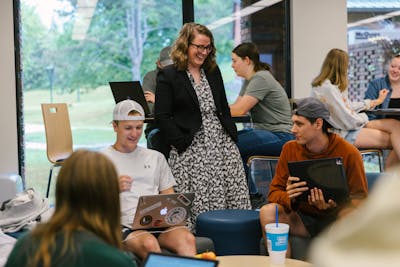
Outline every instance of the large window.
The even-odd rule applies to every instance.
[[[351,100],[358,101],[363,99],[369,82],[373,79],[383,77],[387,72],[388,63],[393,55],[400,53],[400,1],[396,0],[378,0],[374,1],[364,0],[347,0],[348,16],[348,50],[350,63],[349,66],[349,96]],[[379,171],[379,163],[376,155],[364,158],[365,167],[368,172]]]
[[[289,60],[289,26],[288,28],[289,1],[276,0],[260,1],[243,0],[213,1],[194,0],[195,21],[208,26],[213,33],[216,42],[217,50],[217,60],[222,72],[229,102],[233,102],[237,96],[241,86],[241,79],[237,78],[231,67],[231,51],[237,45],[243,42],[253,42],[258,46],[260,53],[261,61],[268,63],[272,66],[272,73],[287,91],[289,96],[291,91],[290,84],[290,74],[288,72],[290,68]]]
[[[25,180],[28,187],[33,187],[44,194],[50,164],[47,160],[44,130],[40,104],[66,102],[68,106],[73,135],[74,149],[82,147],[94,149],[100,149],[114,141],[114,134],[110,124],[114,102],[108,81],[141,80],[146,72],[153,70],[160,51],[163,47],[172,43],[182,25],[182,13],[181,0],[146,1],[116,0],[107,0],[63,1],[21,0],[21,20],[22,34],[21,38],[23,77],[23,94],[25,174]],[[146,145],[143,138],[142,144]]]
[[[366,0],[347,0],[348,14],[348,50],[350,57],[350,64],[349,75],[350,79],[349,92],[351,99],[356,100],[364,99],[364,93],[367,88],[368,82],[376,78],[384,76],[387,71],[387,66],[390,59],[394,54],[400,53],[400,1],[394,0],[378,0],[373,2]]]
[[[192,5],[185,6],[191,1],[172,0],[20,0],[21,23],[22,99],[24,139],[23,146],[24,177],[27,185],[44,194],[50,165],[46,157],[46,144],[40,103],[68,103],[74,148],[102,149],[113,142],[115,137],[110,123],[114,102],[108,81],[142,80],[147,71],[155,69],[160,50],[174,41],[182,25],[183,17],[188,18],[187,13],[194,13],[194,21],[208,26],[213,32],[216,42],[218,63],[222,71],[229,102],[233,102],[239,92],[242,80],[236,78],[231,66],[231,50],[241,42],[252,41],[258,45],[262,61],[270,63],[277,79],[290,93],[290,82],[288,78],[288,52],[287,6],[289,1],[275,0],[266,1],[236,0],[217,1],[211,0],[194,0]],[[143,136],[141,145],[146,146]],[[188,12],[188,6],[195,9]]]

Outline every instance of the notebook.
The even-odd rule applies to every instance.
[[[302,181],[306,181],[309,188],[313,188],[316,187],[322,190],[324,195],[325,201],[331,199],[338,203],[343,203],[347,201],[349,196],[346,173],[343,164],[343,159],[339,156],[334,158],[315,159],[309,160],[288,162],[289,172],[291,176],[299,177]],[[307,197],[309,194],[309,190],[295,199],[302,201],[307,201]]]
[[[194,197],[194,193],[177,193],[175,194],[164,194],[140,196],[139,198],[137,207],[132,226],[132,230],[147,229],[153,229],[170,227],[175,226],[185,225],[189,216]]]
[[[191,257],[182,256],[174,254],[167,254],[150,252],[142,264],[142,267],[188,267],[186,266],[195,267],[218,267],[218,261],[209,259],[202,259]]]
[[[154,116],[151,114],[141,86],[140,81],[120,81],[118,82],[109,82],[116,104],[117,103],[124,100],[129,99],[133,100],[137,102],[143,107],[145,114],[145,118],[149,118]]]

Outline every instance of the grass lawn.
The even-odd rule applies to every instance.
[[[103,86],[91,91],[81,91],[79,97],[79,102],[76,92],[60,94],[59,92],[53,92],[53,103],[59,103],[64,102],[68,104],[68,107],[73,138],[74,149],[81,148],[85,148],[97,150],[105,147],[113,143],[116,138],[110,123],[112,119],[112,111],[115,104],[110,88],[107,86]],[[24,92],[24,113],[25,135],[25,175],[26,187],[32,187],[44,196],[46,190],[49,171],[51,164],[47,159],[46,150],[46,142],[40,103],[50,103],[50,95],[49,90],[36,90]],[[146,142],[143,134],[140,145],[145,146]],[[54,194],[54,190],[55,178],[53,178],[51,194]],[[58,171],[57,167],[52,177],[56,177]]]

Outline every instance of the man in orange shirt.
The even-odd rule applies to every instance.
[[[367,183],[361,154],[356,148],[338,135],[327,132],[330,125],[326,122],[330,115],[328,108],[316,98],[309,97],[297,101],[292,118],[293,124],[292,131],[296,139],[287,143],[283,147],[276,169],[275,175],[271,183],[268,198],[269,204],[264,205],[260,210],[260,221],[263,229],[266,224],[275,222],[275,209],[278,204],[279,222],[290,224],[290,234],[306,237],[314,237],[337,218],[346,214],[356,207],[368,195]],[[302,181],[297,177],[289,176],[288,161],[342,157],[348,181],[349,199],[348,205],[339,205],[332,200],[324,199],[322,190],[317,188],[308,188],[306,182]],[[307,202],[296,201],[297,197],[303,194],[309,194]],[[287,256],[291,256],[289,246]],[[309,193],[304,192],[310,189]]]

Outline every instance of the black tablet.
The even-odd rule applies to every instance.
[[[343,160],[340,156],[335,158],[311,159],[310,160],[296,161],[288,162],[288,165],[290,176],[299,177],[301,181],[306,181],[307,185],[310,189],[315,187],[321,189],[324,195],[325,201],[331,199],[338,203],[343,203],[348,201],[349,195],[346,173],[343,164]],[[298,197],[296,199],[300,201],[307,201],[307,197],[309,194],[309,190]]]

